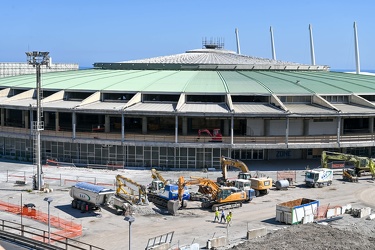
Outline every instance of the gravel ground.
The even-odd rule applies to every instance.
[[[233,225],[228,228],[223,224],[212,222],[214,215],[211,211],[201,209],[199,202],[190,202],[187,208],[179,211],[176,216],[171,216],[162,212],[153,205],[136,207],[134,211],[135,221],[132,225],[132,249],[145,249],[149,239],[170,232],[174,233],[173,239],[171,243],[174,249],[194,243],[198,243],[201,249],[205,249],[207,240],[215,237],[228,236],[228,245],[217,250],[233,249],[373,249],[375,226],[375,221],[355,218],[345,214],[342,219],[333,220],[326,225],[315,224],[299,225],[285,225],[275,221],[276,204],[300,198],[306,198],[319,200],[321,205],[329,204],[333,206],[351,204],[353,208],[371,207],[375,209],[375,183],[366,177],[361,177],[358,183],[352,183],[342,182],[340,174],[335,174],[335,179],[331,187],[319,188],[306,188],[303,184],[304,168],[308,165],[313,168],[312,163],[298,161],[298,166],[293,162],[273,162],[247,164],[250,169],[261,169],[263,163],[265,174],[275,180],[277,171],[295,169],[297,180],[294,187],[287,190],[278,190],[272,189],[268,195],[256,198],[248,204],[233,210]],[[31,192],[25,192],[31,188],[30,177],[35,170],[33,166],[23,164],[1,163],[0,187],[1,193],[0,198],[4,201],[20,205],[20,193],[23,192],[23,203],[34,203],[37,209],[46,212],[47,204],[42,200],[46,197],[53,197],[55,201],[51,205],[51,213],[65,219],[82,224],[83,228],[83,234],[78,240],[109,250],[123,249],[129,242],[128,236],[129,228],[123,217],[110,209],[104,209],[100,212],[83,213],[70,207],[71,199],[68,192],[70,187],[77,181],[87,181],[113,185],[115,177],[118,173],[145,185],[151,182],[150,170],[135,170],[127,169],[119,171],[94,170],[90,169],[47,167],[43,169],[47,182],[53,189],[53,193]],[[175,180],[181,175],[187,178],[191,176],[207,177],[214,180],[222,173],[215,171],[206,173],[198,171],[162,171],[163,178]],[[248,241],[245,240],[247,230],[265,227],[270,233],[263,237]],[[15,186],[16,175],[25,175],[28,181],[26,186]],[[19,217],[0,211],[0,218],[19,222]],[[47,225],[24,219],[25,224],[45,229]],[[229,177],[235,177],[238,171],[229,171]],[[12,176],[7,179],[7,169]]]

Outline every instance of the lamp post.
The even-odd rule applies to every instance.
[[[125,216],[124,220],[129,222],[129,250],[131,250],[131,226],[132,222],[136,221],[134,220],[136,219],[132,216]]]
[[[50,244],[50,231],[51,233],[50,228],[50,204],[53,200],[53,198],[49,197],[45,197],[47,198],[43,198],[45,199],[43,200],[48,202],[48,244]]]
[[[41,65],[46,65],[48,68],[50,60],[49,52],[44,52],[34,51],[32,52],[26,52],[27,60],[28,64],[29,64],[36,68],[36,88],[37,94],[36,98],[37,114],[37,121],[33,123],[32,129],[34,133],[34,137],[36,145],[35,150],[35,154],[37,171],[34,190],[42,190],[42,177],[41,154],[41,148],[40,135],[40,131],[44,130],[44,124],[41,119],[42,115],[41,100],[42,100],[41,79]]]

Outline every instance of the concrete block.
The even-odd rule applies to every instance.
[[[375,219],[375,214],[370,214],[367,219],[367,220],[371,220]]]
[[[327,213],[326,218],[330,218],[334,216],[335,216],[335,210],[336,212],[335,208],[331,208],[327,210]]]
[[[227,244],[227,237],[223,236],[222,237],[214,238],[208,240],[207,243],[207,249],[215,248],[220,247],[226,246]]]
[[[369,207],[365,207],[367,208],[362,208],[360,211],[360,213],[359,217],[362,218],[363,218],[370,215],[371,213],[371,208]]]
[[[248,241],[249,239],[253,239],[261,236],[265,236],[267,234],[267,230],[264,226],[263,228],[253,229],[249,230],[247,233],[247,237]]]
[[[170,243],[162,243],[162,244],[148,248],[146,249],[149,250],[166,250],[170,249],[171,245],[170,247]]]

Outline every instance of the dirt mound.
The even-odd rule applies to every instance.
[[[287,249],[289,250],[294,249],[314,250],[339,249],[350,249],[367,250],[374,249],[375,238],[365,234],[358,232],[343,230],[327,225],[312,223],[313,224],[297,225],[275,231],[266,235],[266,236],[241,243],[229,249],[238,250],[245,250],[249,249],[256,250],[272,249],[276,250]]]

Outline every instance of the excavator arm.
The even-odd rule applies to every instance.
[[[242,173],[251,173],[246,165],[246,164],[239,160],[237,160],[227,157],[223,156],[222,155],[220,159],[222,170],[222,176],[224,180],[227,180],[227,170],[228,166],[232,166],[241,170]]]
[[[155,169],[151,169],[151,173],[152,173],[151,177],[155,180],[159,180],[165,184],[167,184],[167,180],[165,180],[161,174]]]
[[[352,155],[351,154],[347,154],[335,152],[323,151],[321,157],[321,166],[324,168],[328,168],[328,162],[331,161],[337,160],[338,161],[342,161],[349,162],[353,163],[356,171],[356,174],[359,176],[361,172],[366,171],[370,171],[374,179],[375,175],[375,164],[374,162],[371,158]]]
[[[116,176],[116,187],[117,185],[116,191],[116,195],[122,197],[128,201],[129,197],[133,200],[138,200],[138,202],[143,201],[143,202],[147,202],[147,198],[146,187],[126,177],[119,174],[119,175]]]

